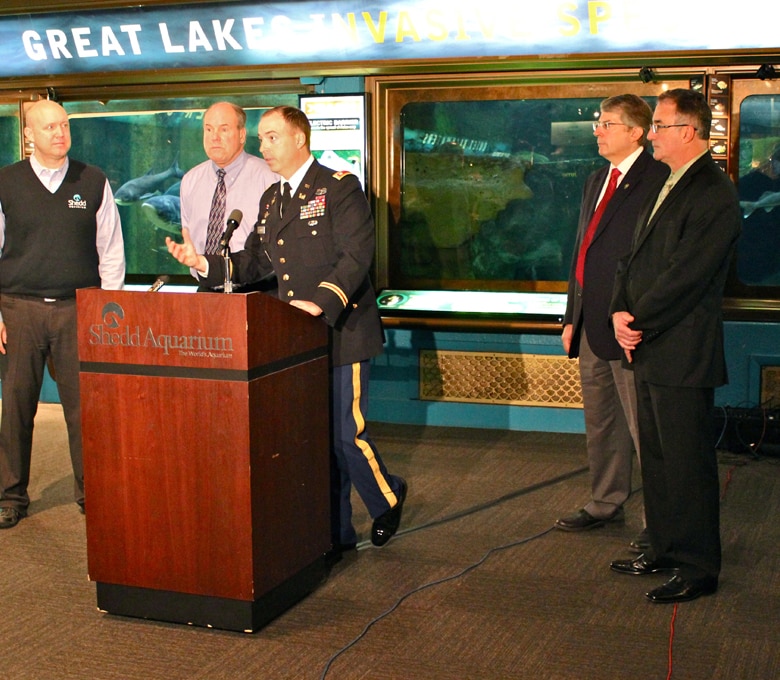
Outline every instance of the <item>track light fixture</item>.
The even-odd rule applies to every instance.
[[[639,79],[644,83],[649,83],[655,81],[655,74],[651,68],[646,66],[639,69]]]
[[[776,72],[774,67],[770,64],[764,64],[759,67],[756,73],[756,77],[762,80],[771,80],[776,78]]]

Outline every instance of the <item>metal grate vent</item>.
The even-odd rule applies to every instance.
[[[420,399],[430,401],[474,402],[484,403],[573,408],[582,408],[582,401],[578,362],[563,356],[430,350],[420,350]]]
[[[760,402],[763,407],[776,408],[780,407],[780,366],[767,366],[761,366],[760,389]]]

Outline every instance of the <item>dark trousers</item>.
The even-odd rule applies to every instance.
[[[332,370],[332,401],[333,445],[336,467],[333,487],[335,499],[333,506],[334,514],[333,541],[345,545],[355,543],[357,538],[352,522],[351,489],[353,484],[372,518],[378,517],[397,503],[400,480],[389,474],[374,444],[367,433],[365,417],[368,405],[369,360],[334,368]]]
[[[695,388],[662,386],[636,380],[641,461],[646,520],[653,553],[649,557],[669,566],[678,567],[680,575],[686,578],[718,577],[721,565],[721,548],[719,526],[719,484],[713,420],[714,390],[710,388]]]
[[[2,418],[0,425],[0,505],[19,508],[24,513],[30,503],[27,489],[29,481],[33,430],[47,357],[51,359],[67,426],[72,465],[75,479],[75,500],[83,504],[83,475],[76,303],[75,298],[50,302],[40,299],[3,295],[0,301],[0,306],[7,333],[6,355],[0,355],[0,377],[2,381]]]

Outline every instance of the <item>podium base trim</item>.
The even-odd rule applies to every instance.
[[[326,560],[323,556],[275,588],[253,601],[249,601],[99,582],[96,583],[97,609],[109,614],[248,633],[256,632],[316,589],[327,577],[328,569]]]

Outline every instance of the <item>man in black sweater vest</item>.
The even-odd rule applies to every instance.
[[[68,431],[70,452],[75,480],[75,499],[83,513],[84,507],[79,371],[76,324],[76,288],[99,286],[115,290],[123,286],[125,270],[124,246],[119,216],[107,177],[98,169],[67,157],[71,142],[68,114],[54,101],[40,100],[26,110],[25,138],[35,146],[31,157],[0,170],[0,377],[2,381],[2,419],[0,423],[0,528],[12,528],[26,515],[30,501],[28,491],[33,428],[46,360],[51,358]]]

